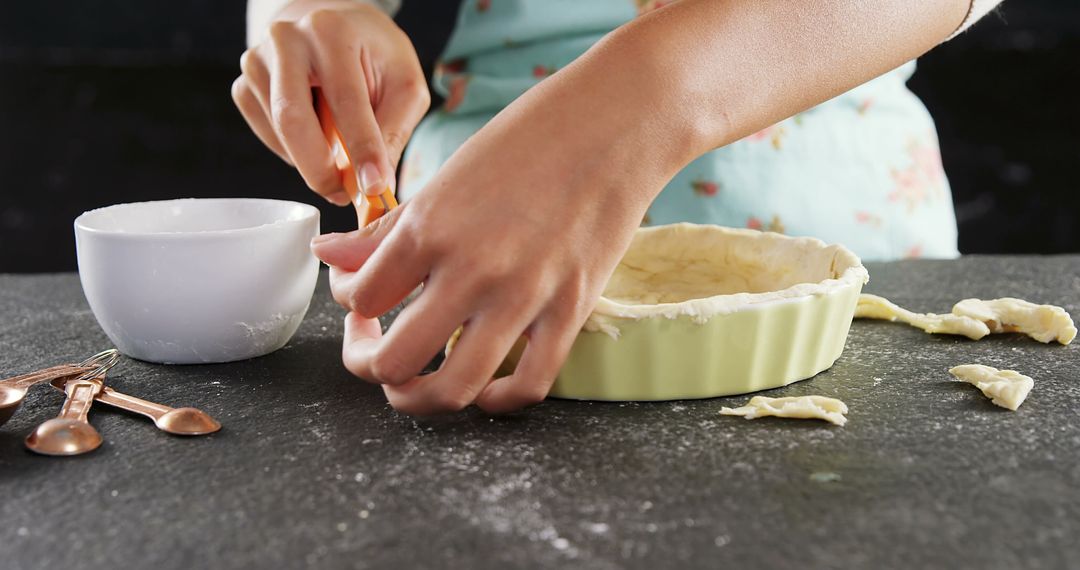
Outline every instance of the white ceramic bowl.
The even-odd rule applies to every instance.
[[[80,279],[90,307],[104,331],[122,353],[141,360],[163,363],[204,363],[233,361],[264,355],[284,346],[296,331],[308,308],[318,276],[318,262],[309,249],[309,241],[319,233],[319,211],[311,206],[292,202],[262,199],[185,199],[122,204],[85,212],[74,221]]]

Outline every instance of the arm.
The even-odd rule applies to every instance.
[[[696,157],[854,87],[925,52],[956,30],[968,11],[968,0],[929,0],[914,7],[912,0],[683,0],[622,26],[573,63],[515,100],[458,150],[420,195],[370,226],[350,234],[322,237],[312,245],[316,254],[330,265],[333,294],[351,312],[346,320],[343,361],[354,375],[381,383],[393,407],[416,415],[458,410],[474,402],[485,410],[503,413],[543,399],[649,204],[673,175]],[[425,290],[398,318],[385,337],[373,318],[392,308],[423,280]],[[491,380],[498,366],[522,333],[530,342],[511,377]],[[416,376],[462,323],[467,323],[460,340],[438,372]]]
[[[247,4],[246,19],[246,40],[249,48],[254,46],[265,40],[270,24],[279,13],[290,4],[291,0],[249,0]],[[355,0],[356,2],[369,4],[373,5],[389,16],[395,15],[401,4],[401,0]]]
[[[591,97],[624,101],[629,108],[639,109],[639,116],[654,121],[653,129],[679,133],[673,147],[679,152],[665,159],[662,172],[669,177],[702,153],[729,143],[840,94],[925,53],[955,31],[968,14],[969,0],[876,0],[830,1],[684,0],[631,22],[603,41],[572,67],[566,77],[539,86],[550,91],[584,90]],[[654,89],[642,89],[641,76],[655,78],[647,83]]]

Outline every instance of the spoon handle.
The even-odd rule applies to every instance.
[[[11,386],[17,388],[28,388],[38,383],[45,381],[50,381],[56,378],[70,376],[74,376],[91,370],[93,368],[67,364],[55,366],[32,372],[0,380],[0,384]]]
[[[171,410],[173,408],[117,392],[111,388],[105,387],[101,393],[96,396],[98,401],[115,407],[146,416],[156,421],[160,417]]]
[[[68,382],[65,388],[67,396],[59,417],[63,419],[69,419],[81,422],[86,422],[89,410],[93,402],[96,393],[100,388],[101,384],[90,380],[80,380],[76,381]]]

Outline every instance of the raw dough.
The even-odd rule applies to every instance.
[[[990,397],[995,405],[1015,411],[1024,401],[1034,384],[1033,379],[1012,370],[1000,370],[986,365],[968,364],[954,367],[948,371],[958,379],[972,384],[979,388],[985,396]]]
[[[946,314],[944,315],[929,313],[915,313],[902,308],[882,297],[870,294],[860,294],[854,317],[859,318],[880,319],[890,321],[899,321],[921,329],[928,333],[953,334],[966,336],[974,340],[978,340],[991,333],[990,328],[980,320],[971,317]]]
[[[973,318],[984,322],[992,333],[1021,332],[1043,343],[1055,341],[1067,346],[1077,335],[1077,329],[1068,313],[1060,307],[1049,305],[1038,305],[1024,300],[1013,298],[1002,298],[992,300],[966,299],[959,302],[951,309],[954,314]]]
[[[584,325],[584,330],[603,332],[616,339],[619,335],[618,321],[622,319],[673,318],[688,316],[698,323],[704,323],[714,316],[742,310],[748,307],[826,294],[841,288],[867,282],[869,276],[856,255],[841,246],[830,245],[813,238],[796,238],[756,231],[683,223],[638,230],[622,260],[616,268],[595,308]]]
[[[1021,332],[1041,342],[1047,343],[1055,340],[1065,346],[1077,336],[1077,330],[1069,314],[1060,307],[1049,305],[1039,305],[1019,299],[1005,298],[991,300],[965,299],[955,304],[951,314],[915,313],[902,308],[879,296],[861,293],[855,313],[855,318],[868,318],[903,322],[931,333],[956,334],[977,340],[991,333]]]
[[[719,413],[723,415],[736,415],[751,419],[768,416],[804,419],[821,419],[839,426],[845,425],[847,419],[844,415],[848,410],[847,405],[837,399],[814,395],[809,396],[773,398],[762,396],[756,396],[751,399],[748,404],[738,408],[723,407]]]

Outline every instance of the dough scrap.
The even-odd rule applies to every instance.
[[[1015,411],[1023,403],[1034,384],[1033,379],[1012,370],[999,370],[989,366],[974,364],[952,367],[949,372],[958,379],[973,384],[982,391],[984,395],[991,398],[993,404]]]
[[[815,395],[808,396],[772,398],[764,396],[755,396],[744,406],[737,408],[722,407],[720,415],[733,415],[742,416],[749,420],[768,416],[803,419],[821,419],[839,426],[844,426],[848,419],[843,415],[849,411],[845,403],[837,399]]]
[[[1019,299],[1006,297],[992,300],[966,299],[959,302],[952,309],[953,314],[974,318],[986,324],[992,333],[1021,332],[1040,342],[1047,343],[1054,341],[1066,346],[1077,336],[1077,329],[1068,313],[1061,307],[1049,305],[1040,305]]]
[[[1067,346],[1076,336],[1077,330],[1070,316],[1063,308],[1051,305],[1040,305],[1016,298],[1003,298],[990,300],[964,299],[954,305],[951,314],[915,313],[902,308],[882,297],[865,293],[860,295],[854,317],[903,322],[930,333],[955,334],[978,340],[992,333],[1021,332],[1040,342],[1048,343],[1054,341]]]
[[[899,321],[921,329],[928,333],[935,334],[947,334],[962,335],[977,341],[991,333],[991,329],[980,320],[966,315],[938,314],[930,313],[915,313],[902,308],[882,297],[870,294],[861,294],[855,311],[854,318],[865,318],[886,320],[891,322]]]

